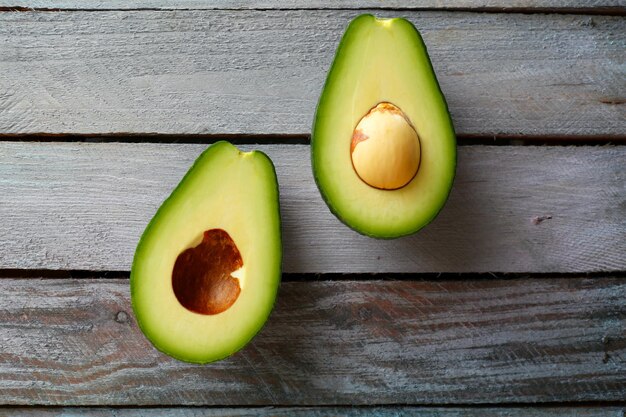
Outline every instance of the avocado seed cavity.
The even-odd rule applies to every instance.
[[[173,291],[180,304],[190,311],[206,315],[214,315],[225,311],[231,307],[240,295],[241,289],[237,276],[243,266],[243,261],[240,253],[235,243],[227,232],[221,229],[211,229],[204,232],[202,240],[197,246],[186,249],[177,257],[173,270],[172,277]]]
[[[394,190],[406,186],[415,176],[418,170],[420,162],[420,143],[419,138],[411,122],[401,109],[388,102],[381,102],[367,113],[358,123],[353,133],[350,150],[353,167],[358,176],[367,184],[375,188],[386,190]]]

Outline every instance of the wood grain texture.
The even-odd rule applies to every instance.
[[[454,272],[576,272],[626,270],[626,173],[624,169],[626,147],[504,147],[460,146],[456,182],[447,205],[434,223],[412,237],[386,241],[376,240],[359,235],[341,224],[322,201],[311,174],[309,147],[304,145],[242,146],[246,150],[255,148],[266,152],[275,163],[280,184],[285,272],[298,273]],[[0,142],[0,269],[129,270],[138,238],[154,213],[206,146],[197,144],[33,143]],[[535,216],[553,216],[538,224],[532,224]]]
[[[508,10],[531,11],[541,9],[574,11],[617,10],[626,8],[626,3],[622,0],[470,0],[386,0],[382,2],[378,0],[351,0],[347,1],[329,0],[255,0],[251,1],[241,0],[181,0],[174,2],[162,0],[5,0],[0,0],[0,7],[12,7],[46,9],[98,10],[151,9],[233,9],[237,10],[248,9],[362,9],[366,8],[381,9],[444,9]]]
[[[613,278],[583,279],[540,279],[421,282],[399,281],[282,283],[276,309],[266,326],[248,347],[226,360],[205,366],[181,363],[155,351],[139,331],[130,310],[128,280],[0,279],[0,404],[67,405],[320,405],[517,403],[575,401],[622,401],[626,395],[626,280]]]
[[[0,134],[52,133],[273,134],[308,134],[325,75],[343,30],[358,11],[333,10],[277,11],[148,11],[0,13]],[[621,17],[565,15],[543,15],[379,11],[380,16],[406,16],[422,31],[459,135],[563,135],[624,136],[626,129],[625,111],[626,69],[623,52],[626,47],[626,21]]]
[[[625,408],[617,407],[565,407],[481,408],[409,407],[327,407],[319,408],[311,407],[223,408],[141,408],[137,409],[119,408],[40,408],[36,407],[22,408],[0,409],[0,417],[81,417],[85,416],[98,417],[250,417],[322,417],[330,416],[337,417],[402,417],[406,416],[423,417],[624,417]]]

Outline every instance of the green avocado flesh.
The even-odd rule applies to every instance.
[[[351,22],[341,41],[321,95],[314,120],[311,142],[313,173],[321,194],[331,210],[342,222],[360,233],[377,238],[394,238],[414,233],[432,220],[442,208],[452,187],[456,164],[456,138],[445,100],[437,81],[421,36],[410,22],[402,18],[378,19],[371,15],[361,15]],[[372,187],[360,179],[353,167],[350,153],[353,132],[362,117],[381,102],[389,102],[401,109],[413,125],[419,137],[421,153],[417,174],[406,186],[395,190],[384,190]]]
[[[142,235],[135,253],[130,278],[132,306],[140,328],[157,349],[179,360],[197,363],[207,363],[227,357],[242,348],[260,330],[272,310],[280,281],[282,253],[277,180],[273,164],[266,155],[259,151],[241,152],[228,142],[217,142],[203,152],[167,200],[162,204]],[[234,286],[236,299],[212,314],[203,312],[213,299],[199,294],[220,294],[229,285]],[[233,266],[228,263],[235,258],[235,253],[239,263]],[[223,276],[217,275],[223,269]]]

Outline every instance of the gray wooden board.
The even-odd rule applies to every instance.
[[[318,405],[520,403],[579,401],[622,401],[626,396],[626,278],[427,281],[341,281],[282,283],[275,311],[266,326],[250,345],[227,360],[204,366],[186,364],[169,358],[153,349],[136,326],[129,305],[128,280],[52,279],[0,279],[0,404],[67,405]]]
[[[624,417],[624,408],[618,407],[564,407],[478,408],[412,407],[404,406],[400,407],[329,407],[317,408],[313,407],[287,408],[270,407],[264,408],[143,408],[136,409],[122,408],[85,408],[79,407],[73,408],[36,408],[38,407],[0,409],[0,417],[76,417],[81,416],[104,417],[245,417],[321,417],[329,416],[338,417],[402,417],[406,416],[425,417]]]
[[[349,20],[361,12],[352,10],[172,11],[0,12],[0,134],[49,133],[278,134],[308,134],[325,75],[341,35]],[[407,16],[422,32],[451,111],[458,133],[466,135],[606,135],[623,137],[626,131],[625,103],[626,85],[626,19],[608,16],[495,14],[452,12],[379,11],[379,16]]]
[[[0,403],[44,405],[226,405],[413,404],[525,403],[575,401],[622,401],[626,396],[626,279],[556,279],[430,281],[426,282],[395,281],[282,283],[277,306],[265,328],[248,347],[226,360],[205,366],[186,364],[169,358],[153,349],[137,328],[130,309],[127,280],[21,279],[0,279]]]
[[[361,0],[352,0],[348,1],[334,0],[255,0],[251,1],[241,0],[181,0],[174,2],[163,0],[0,0],[0,7],[15,7],[53,9],[57,8],[74,10],[79,9],[97,10],[126,9],[142,9],[146,8],[155,9],[361,9],[365,8],[386,9],[475,9],[482,10],[489,9],[506,10],[511,9],[529,11],[536,9],[542,9],[575,11],[578,9],[588,11],[611,9],[622,9],[626,8],[625,0],[444,0]]]
[[[283,229],[284,271],[292,273],[464,272],[576,272],[626,270],[626,147],[578,147],[460,146],[456,182],[447,205],[435,221],[415,236],[384,242],[362,236],[344,226],[331,214],[319,195],[311,173],[309,147],[305,145],[246,145],[243,149],[259,149],[267,153],[275,162],[280,186]],[[206,145],[192,144],[50,143],[0,142],[0,269],[129,270],[136,243],[147,223]],[[531,222],[536,215],[553,217],[538,224]]]

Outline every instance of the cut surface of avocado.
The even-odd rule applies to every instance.
[[[344,223],[360,233],[377,238],[395,238],[416,232],[432,220],[444,205],[452,186],[456,165],[456,138],[446,103],[436,78],[421,36],[410,22],[402,18],[378,19],[371,15],[361,15],[351,22],[341,41],[321,95],[314,120],[311,143],[313,173],[320,192],[332,212]]]
[[[157,349],[179,360],[197,363],[207,363],[227,357],[242,348],[262,327],[272,310],[280,281],[282,252],[277,181],[273,163],[260,151],[242,152],[228,142],[217,142],[202,153],[176,188],[158,210],[141,237],[135,253],[130,278],[132,307],[141,330]]]

